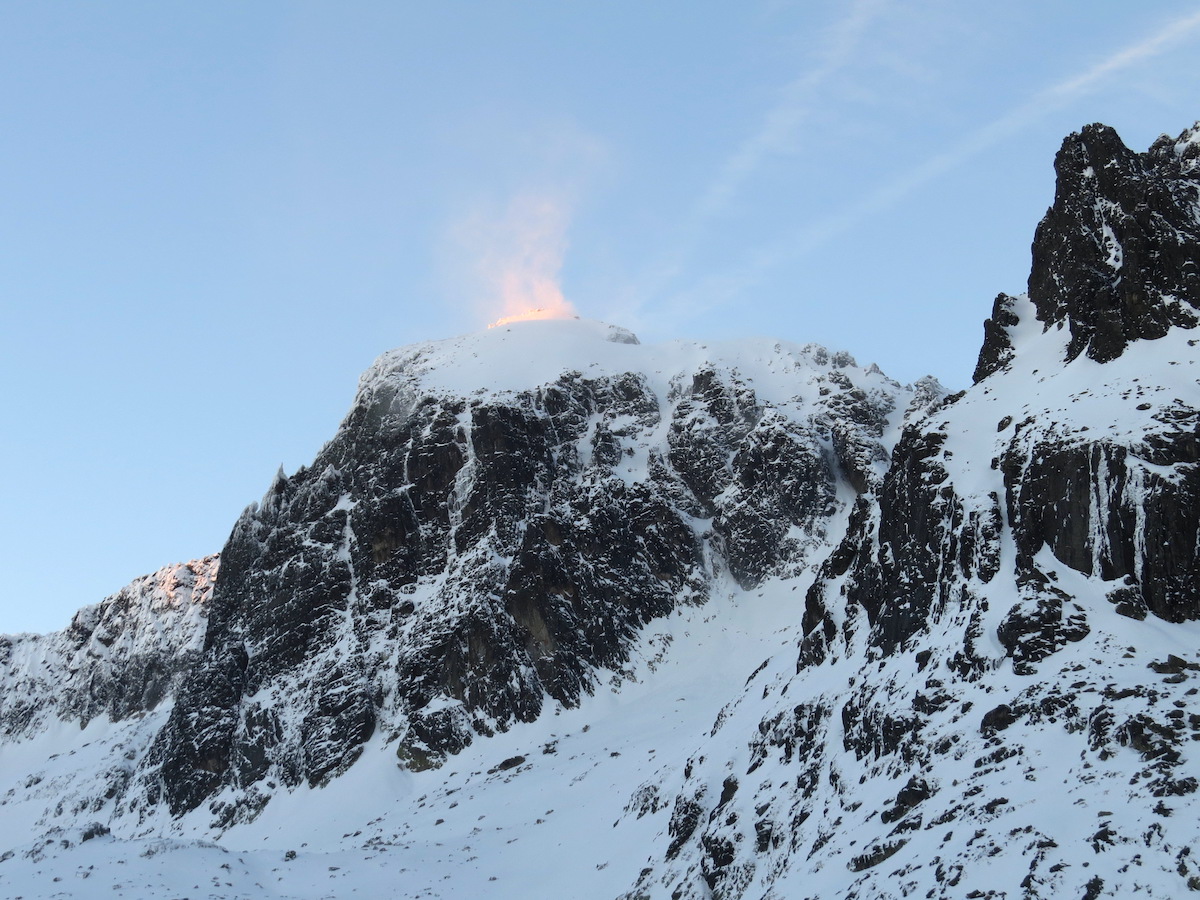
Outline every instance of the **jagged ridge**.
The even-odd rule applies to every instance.
[[[82,607],[65,630],[46,635],[0,635],[0,734],[13,739],[33,734],[56,718],[84,724],[101,715],[116,722],[152,709],[171,695],[199,658],[209,604],[220,561],[215,555],[167,567],[137,580],[100,603]]]

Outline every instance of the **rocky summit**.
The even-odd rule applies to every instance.
[[[1027,293],[996,298],[970,389],[950,394],[931,379],[903,386],[841,352],[771,340],[646,345],[619,327],[578,319],[528,321],[385,353],[363,376],[348,416],[308,468],[275,477],[262,500],[242,513],[220,555],[165,569],[80,612],[63,633],[0,637],[0,893],[13,896],[284,897],[382,896],[607,898],[611,900],[1170,897],[1200,884],[1200,340],[1200,126],[1136,154],[1109,128],[1093,124],[1063,142],[1054,202],[1036,231]]]

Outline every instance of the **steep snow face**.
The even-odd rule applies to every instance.
[[[640,628],[683,604],[703,603],[727,580],[749,589],[765,579],[809,572],[838,533],[851,500],[880,481],[906,409],[935,401],[942,392],[934,382],[906,389],[841,353],[771,341],[642,345],[625,330],[580,319],[523,322],[385,354],[364,376],[350,414],[311,467],[278,479],[262,502],[242,516],[225,548],[202,660],[181,692],[122,809],[139,815],[163,800],[176,815],[196,808],[228,787],[237,790],[208,808],[222,826],[255,816],[277,786],[317,785],[348,769],[377,732],[414,771],[438,766],[475,740],[539,718],[547,708],[573,707],[626,659]]]
[[[85,723],[101,715],[117,721],[152,709],[168,699],[200,654],[209,600],[219,565],[216,555],[168,567],[138,579],[100,603],[80,608],[67,629],[47,635],[0,636],[0,735],[11,739],[34,734],[57,719]]]

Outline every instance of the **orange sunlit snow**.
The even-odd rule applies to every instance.
[[[469,233],[479,246],[477,268],[492,315],[500,316],[489,328],[526,320],[577,317],[574,308],[564,297],[560,285],[560,275],[566,243],[567,210],[562,202],[548,197],[522,194],[512,200],[504,214],[497,220],[477,219]]]
[[[514,322],[541,319],[562,318],[569,318],[572,314],[551,309],[541,308],[534,308],[515,314],[503,317],[491,323],[486,327],[493,328],[509,324]]]
[[[496,327],[518,321],[575,317],[575,311],[569,302],[564,298],[555,278],[538,273],[523,271],[510,271],[505,273],[502,282],[503,308],[507,313],[487,327]]]

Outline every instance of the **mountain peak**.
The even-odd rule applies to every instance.
[[[1027,291],[1045,327],[1062,323],[1071,329],[1067,359],[1083,354],[1102,364],[1120,356],[1130,341],[1161,339],[1171,327],[1193,328],[1200,323],[1200,184],[1194,162],[1200,155],[1196,128],[1184,132],[1177,140],[1159,141],[1145,154],[1130,151],[1112,128],[1094,123],[1067,137],[1055,160],[1057,182],[1054,202],[1037,228],[1032,249],[1033,263]]]
[[[1150,147],[1149,155],[1155,158],[1177,161],[1182,171],[1190,173],[1200,167],[1200,120],[1191,127],[1184,130],[1177,138],[1164,134]]]

